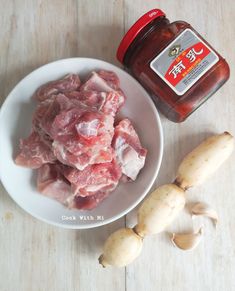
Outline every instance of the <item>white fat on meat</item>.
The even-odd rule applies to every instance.
[[[99,105],[98,110],[99,110],[103,107],[106,100],[106,98],[107,94],[105,92],[101,92],[100,95],[102,99]]]
[[[65,145],[63,145],[58,141],[55,140],[52,144],[52,146],[54,150],[54,154],[57,156],[58,160],[60,160],[63,164],[63,162],[65,163],[67,156],[66,152],[67,154],[67,152],[64,146]],[[59,158],[58,156],[59,154]]]
[[[97,136],[98,132],[98,129],[100,122],[98,119],[96,119],[86,122],[81,122],[76,125],[76,129],[78,133],[79,134],[84,137],[86,137]]]
[[[112,145],[114,148],[117,160],[122,170],[122,173],[134,181],[136,179],[139,172],[143,167],[145,163],[146,153],[147,155],[147,149],[143,148],[141,144],[138,136],[136,132],[129,119],[126,118],[120,121],[119,123],[115,128],[114,139],[113,137]]]
[[[98,73],[94,72],[92,72],[92,74],[90,78],[85,82],[85,84],[81,86],[81,91],[92,91],[105,92],[109,92],[113,91],[113,88],[109,86],[107,82],[101,77],[100,77]]]
[[[118,180],[111,180],[109,179],[105,182],[107,183],[100,183],[99,185],[99,183],[92,185],[90,185],[86,186],[86,191],[89,192],[96,192],[101,190],[104,191],[104,190],[107,191],[111,191],[115,189],[118,183]],[[83,196],[81,193],[81,197]]]
[[[122,172],[125,175],[134,180],[136,179],[138,174],[140,170],[144,166],[145,162],[145,157],[139,155],[135,150],[135,149],[128,144],[126,142],[123,138],[119,137],[116,142],[116,152],[117,158],[121,166]]]

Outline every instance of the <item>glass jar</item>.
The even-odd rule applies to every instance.
[[[138,81],[147,89],[156,105],[165,116],[172,121],[177,122],[182,122],[195,110],[223,85],[229,79],[229,67],[226,61],[193,29],[191,25],[183,21],[176,21],[171,23],[165,16],[164,12],[158,9],[153,9],[144,15],[131,27],[123,38],[119,46],[117,53],[117,58]]]

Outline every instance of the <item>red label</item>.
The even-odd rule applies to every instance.
[[[196,66],[209,54],[210,54],[210,50],[208,48],[204,43],[200,42],[199,42],[188,48],[179,55],[170,66],[166,73],[164,77],[165,77],[168,82],[174,86],[176,86],[181,80],[187,76],[192,69]]]

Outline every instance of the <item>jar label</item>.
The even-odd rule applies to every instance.
[[[199,78],[203,76],[213,65],[219,61],[219,58],[215,52],[206,44],[190,29],[186,29],[172,42],[155,58],[154,58],[150,64],[151,69],[155,72],[175,91],[177,95],[182,95],[195,84]]]

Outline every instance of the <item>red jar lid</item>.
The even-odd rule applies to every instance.
[[[128,48],[133,41],[143,28],[153,20],[161,16],[165,16],[165,14],[162,10],[158,9],[153,9],[146,13],[137,20],[134,24],[127,32],[123,38],[118,48],[117,53],[117,58],[122,64],[126,52]]]

